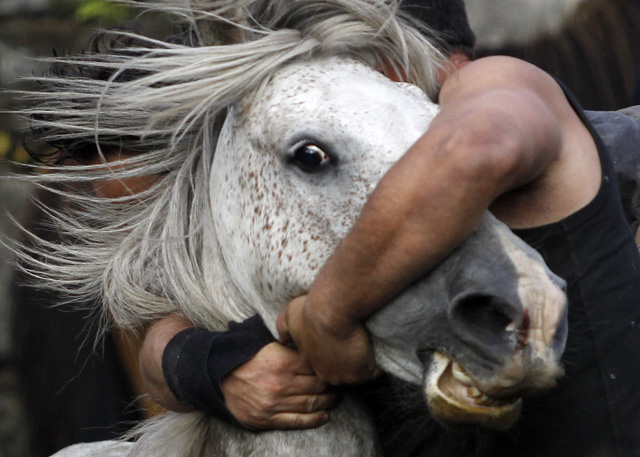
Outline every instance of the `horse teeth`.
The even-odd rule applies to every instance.
[[[484,394],[483,394],[477,399],[478,403],[483,405],[486,406],[496,406],[500,403],[494,399]]]
[[[452,369],[452,373],[455,379],[459,381],[464,384],[468,385],[472,384],[472,379],[464,369],[464,368],[457,363],[453,361]]]
[[[487,406],[493,406],[496,404],[495,400],[483,393],[477,388],[473,386],[467,387],[467,394],[476,401],[476,403]]]
[[[484,396],[486,396],[480,392],[479,389],[473,386],[471,386],[467,388],[467,393],[471,398],[478,399]]]

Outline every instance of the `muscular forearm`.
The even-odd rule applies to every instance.
[[[509,190],[532,180],[553,160],[560,146],[560,131],[552,111],[534,90],[541,90],[539,81],[521,81],[511,88],[501,79],[478,79],[484,68],[470,68],[479,63],[472,63],[444,84],[442,92],[442,109],[427,132],[384,177],[370,198],[357,222],[323,269],[311,288],[308,299],[318,311],[317,316],[329,320],[334,325],[342,320],[362,320],[384,304],[416,278],[433,268],[472,233],[482,214],[496,198]]]
[[[442,166],[438,157],[421,155],[422,146],[428,147],[429,138],[423,138],[383,179],[363,210],[357,223],[341,243],[312,286],[308,297],[315,307],[322,307],[321,315],[339,323],[341,318],[361,321],[385,303],[417,277],[437,265],[470,234],[490,202],[494,192],[463,176],[468,172]],[[446,190],[441,187],[443,182],[449,183]]]

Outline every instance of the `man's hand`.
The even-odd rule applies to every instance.
[[[228,374],[220,384],[225,397],[225,404],[234,417],[247,426],[264,429],[301,429],[318,427],[330,420],[328,411],[335,403],[337,394],[329,392],[327,384],[319,379],[298,351],[275,342],[269,344],[262,349],[251,359]]]
[[[349,321],[343,316],[333,320],[328,315],[323,313],[309,301],[309,296],[302,296],[291,301],[285,310],[279,317],[277,324],[280,340],[284,344],[293,342],[307,359],[310,365],[320,379],[334,385],[360,383],[367,381],[378,374],[375,363],[373,350],[367,330],[361,322]]]

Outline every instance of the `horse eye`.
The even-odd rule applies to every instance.
[[[313,144],[308,144],[295,149],[293,157],[296,165],[301,169],[308,172],[315,171],[327,165],[331,162],[330,156],[317,146]]]

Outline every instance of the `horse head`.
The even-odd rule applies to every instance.
[[[325,261],[354,222],[367,197],[384,173],[426,130],[439,109],[418,87],[395,82],[359,62],[334,57],[291,64],[276,74],[260,92],[260,98],[250,98],[232,109],[222,129],[212,167],[210,192],[214,234],[218,241],[215,259],[223,259],[235,297],[244,297],[236,306],[257,309],[272,329],[277,315],[289,300],[305,292]],[[565,296],[562,292],[563,282],[548,270],[539,255],[487,212],[473,236],[434,271],[416,283],[368,321],[379,365],[390,373],[412,383],[422,385],[433,414],[442,421],[472,423],[494,428],[508,427],[518,417],[522,394],[551,386],[561,370],[558,364],[566,336]]]

